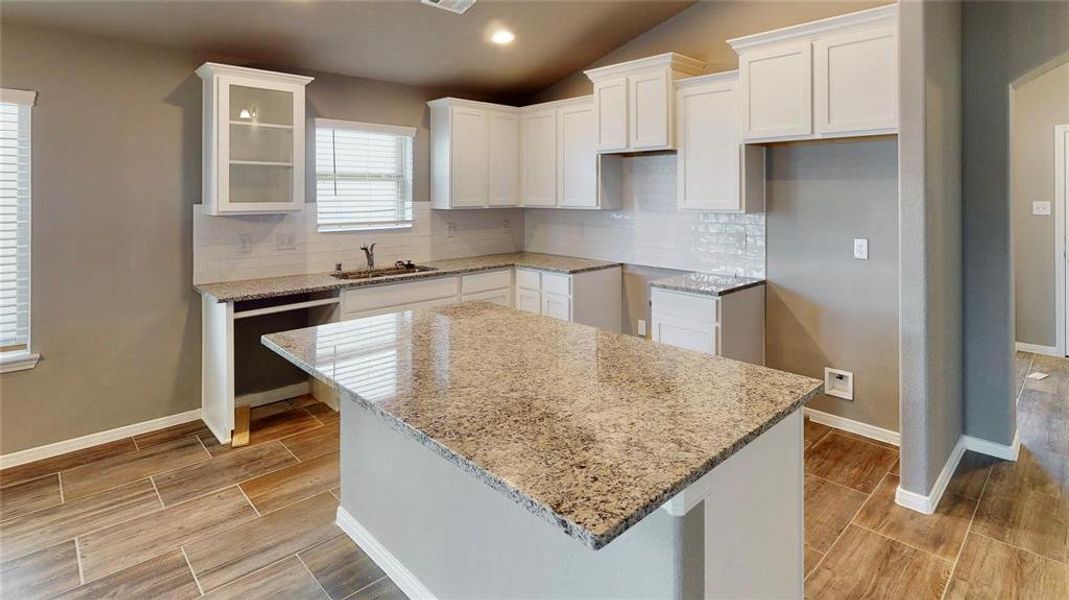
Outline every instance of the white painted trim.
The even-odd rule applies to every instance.
[[[869,9],[863,10],[772,30],[727,40],[728,44],[737,52],[754,47],[813,37],[850,28],[876,25],[897,19],[898,8],[896,3]]]
[[[931,492],[927,495],[918,494],[904,489],[901,486],[897,487],[895,501],[899,505],[924,514],[933,514],[938,507],[940,501],[966,449],[966,443],[963,435],[958,440],[939,475],[933,485]]]
[[[37,364],[40,358],[40,354],[24,351],[8,352],[0,353],[0,374],[24,370],[33,369]]]
[[[365,528],[340,505],[337,510],[336,525],[362,549],[409,598],[416,600],[435,600],[436,596],[432,592]]]
[[[1054,127],[1055,159],[1054,207],[1055,225],[1055,238],[1056,344],[1057,357],[1065,357],[1069,351],[1067,344],[1069,336],[1069,307],[1066,303],[1067,270],[1066,241],[1069,230],[1069,186],[1067,182],[1069,175],[1066,171],[1067,156],[1069,156],[1069,125],[1059,125]]]
[[[648,69],[656,67],[668,68],[693,76],[699,75],[705,67],[705,63],[699,60],[672,52],[661,54],[582,71],[592,81],[602,80],[627,74],[635,70]]]
[[[212,76],[220,75],[259,78],[289,84],[306,85],[315,79],[310,77],[278,72],[224,64],[211,62],[206,62],[195,70],[195,73],[203,79]]]
[[[37,92],[35,91],[4,88],[0,88],[0,102],[31,106],[34,106],[36,102]]]
[[[416,128],[412,127],[395,125],[322,118],[315,118],[315,128],[324,128],[354,130],[369,133],[382,133],[409,137],[414,138],[416,134]]]
[[[293,398],[311,393],[311,387],[308,381],[298,383],[254,393],[246,394],[236,397],[234,403],[235,406],[259,406]]]
[[[820,411],[810,408],[805,408],[805,415],[814,422],[860,435],[864,437],[898,446],[900,445],[900,434],[894,431]]]
[[[106,443],[201,419],[201,409],[195,409],[186,412],[123,426],[113,429],[3,455],[0,455],[0,469],[16,466],[44,459]]]
[[[970,436],[962,436],[965,441],[966,449],[997,458],[1009,461],[1017,461],[1019,455],[1020,445],[1019,431],[1016,431],[1011,445],[1002,444]]]
[[[1015,346],[1017,351],[1060,357],[1065,356],[1056,346],[1047,346],[1020,342],[1016,342]]]

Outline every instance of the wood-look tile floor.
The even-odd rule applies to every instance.
[[[62,598],[232,598],[388,600],[405,597],[364,552],[333,524],[337,506],[339,434],[337,413],[309,396],[254,408],[251,445],[237,450],[217,443],[201,421],[184,424],[57,457],[0,471],[0,599]]]
[[[252,445],[238,449],[218,445],[201,422],[182,425],[0,472],[0,598],[301,598],[365,600],[403,598],[403,594],[364,553],[333,524],[338,494],[339,432],[337,414],[308,396],[254,410]],[[1069,424],[1069,360],[1018,354],[1019,420],[1023,445],[1020,461],[1010,464],[967,452],[935,514],[925,516],[894,504],[899,477],[897,448],[810,422],[805,424],[806,484],[806,597],[811,599],[898,598],[1069,599],[1069,442],[1064,428]],[[1052,373],[1045,381],[1024,380],[1030,369]]]

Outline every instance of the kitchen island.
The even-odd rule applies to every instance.
[[[337,523],[411,596],[447,598],[680,598],[703,597],[798,598],[802,596],[803,550],[802,405],[822,388],[816,380],[480,302],[394,313],[263,336],[264,344],[340,393],[342,400],[341,500]]]

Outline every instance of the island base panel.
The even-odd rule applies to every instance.
[[[767,503],[768,477],[745,478],[746,489],[721,490],[679,516],[658,509],[597,552],[418,442],[392,429],[387,423],[350,400],[343,398],[341,441],[341,500],[338,523],[411,597],[464,598],[684,598],[725,597],[720,591],[736,589],[740,582],[753,581],[759,597],[800,597],[802,579],[801,498],[802,489],[801,422],[797,412],[755,441],[759,452],[741,451],[709,474],[713,475],[740,457],[744,463],[724,471],[731,480],[747,470],[770,468],[773,478],[797,469],[796,476],[774,486],[790,500]],[[786,594],[762,595],[771,588],[767,580],[786,581],[795,576]],[[762,525],[757,534],[776,538],[758,543],[746,539],[755,523]],[[791,506],[791,516],[770,518],[765,509]],[[791,442],[796,442],[797,453],[769,456]],[[732,561],[728,567],[707,568],[709,559]],[[730,581],[710,581],[711,573],[730,574]],[[754,551],[776,550],[752,563]],[[774,465],[753,463],[772,460]],[[761,444],[770,433],[770,444]]]

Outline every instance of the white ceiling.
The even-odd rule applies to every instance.
[[[107,37],[194,50],[208,54],[236,57],[273,66],[314,70],[489,95],[521,96],[542,90],[689,6],[694,0],[620,0],[530,1],[480,0],[463,15],[457,15],[410,0],[346,1],[308,0],[291,2],[135,0],[43,1],[2,0],[0,16],[5,22],[20,22]],[[500,25],[509,28],[517,35],[514,44],[503,48],[486,42],[491,30]]]

